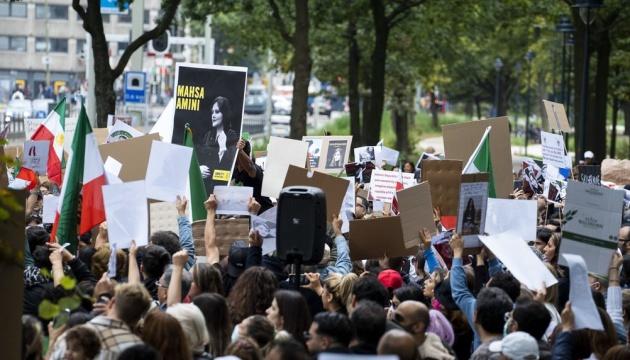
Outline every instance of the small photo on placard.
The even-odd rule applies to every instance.
[[[308,143],[308,155],[311,169],[319,168],[319,164],[322,150],[322,139],[309,139],[305,141]]]
[[[327,156],[325,169],[332,169],[343,168],[346,150],[347,141],[343,140],[333,140],[328,143]]]

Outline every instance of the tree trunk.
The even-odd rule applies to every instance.
[[[371,57],[372,61],[371,76],[371,100],[370,113],[364,116],[363,127],[364,131],[363,140],[368,144],[375,144],[380,140],[381,124],[384,106],[385,88],[385,69],[387,53],[387,45],[389,33],[384,4],[379,0],[370,0],[375,32],[374,46]]]
[[[615,96],[613,97],[612,110],[612,129],[611,133],[610,154],[610,158],[615,158],[616,152],[616,142],[617,132],[616,130],[618,117],[619,107],[619,99]]]
[[[588,97],[593,105],[587,119],[586,128],[586,145],[585,150],[590,150],[594,152],[596,161],[600,162],[606,157],[606,126],[608,99],[608,82],[610,70],[610,61],[611,45],[608,31],[604,30],[598,33],[596,45],[597,57],[597,62],[594,91],[594,97]]]
[[[293,94],[290,124],[291,122],[290,138],[300,140],[306,135],[307,113],[308,88],[310,80],[312,62],[310,54],[309,35],[309,29],[310,25],[309,21],[308,0],[295,0],[295,28],[293,45],[294,49],[293,64],[293,68],[295,75],[293,85]]]
[[[437,98],[434,91],[432,89],[430,92],[429,90],[430,100],[430,109],[432,121],[432,126],[434,129],[438,129],[439,125],[438,111]]]
[[[482,117],[480,99],[480,98],[477,94],[474,99],[476,110],[477,115],[477,119],[480,120]]]
[[[356,25],[356,17],[350,14],[347,30],[348,42],[348,93],[349,101],[350,121],[351,133],[353,137],[354,146],[359,146],[362,144],[361,129],[359,83],[359,77],[360,55],[358,43],[356,37],[357,32]]]
[[[404,155],[409,154],[409,148],[408,125],[408,119],[409,115],[406,109],[399,108],[399,109],[392,111],[392,118],[395,126],[396,142],[396,148]]]
[[[625,102],[621,105],[624,116],[624,135],[629,136],[630,136],[630,102]]]
[[[88,4],[87,18],[93,30],[92,37],[92,47],[94,63],[96,111],[97,115],[96,123],[98,127],[106,127],[108,114],[115,114],[116,100],[116,96],[114,90],[114,83],[115,79],[109,61],[109,47],[105,36],[102,19],[100,12],[100,4],[96,1],[91,0]]]

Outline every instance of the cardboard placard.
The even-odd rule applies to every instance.
[[[569,124],[565,109],[563,104],[550,101],[546,100],[542,100],[544,105],[550,129],[556,130],[568,133],[572,132],[572,129]]]
[[[422,182],[428,181],[430,185],[430,190],[433,207],[439,207],[442,216],[457,216],[459,204],[459,196],[463,163],[459,160],[422,160]]]
[[[601,180],[605,181],[612,182],[618,185],[623,185],[630,184],[630,160],[626,159],[622,160],[612,159],[606,159],[602,161],[601,168]]]
[[[228,255],[230,247],[235,241],[240,240],[247,241],[249,236],[250,224],[250,218],[231,218],[229,219],[215,219],[215,228],[217,245],[219,248],[220,255]],[[201,220],[193,222],[192,227],[193,239],[196,256],[206,256],[204,238],[205,220]]]
[[[308,153],[311,170],[316,170],[329,173],[338,173],[344,169],[344,165],[348,163],[352,140],[352,136],[305,136],[301,139],[309,144]]]
[[[104,163],[109,155],[122,164],[122,168],[119,174],[120,179],[124,182],[141,180],[145,179],[150,155],[152,142],[159,139],[159,134],[156,133],[114,143],[110,144],[104,144],[99,146],[99,151]]]
[[[421,184],[399,191],[397,197],[405,247],[409,248],[420,244],[419,232],[426,228],[432,234],[436,231],[433,215],[433,207],[431,197],[430,186],[428,182],[423,182]]]
[[[354,220],[350,221],[349,245],[350,249],[351,260],[378,259],[385,257],[409,256],[416,254],[418,250],[417,246],[406,248],[404,243],[401,219],[397,216],[382,217],[365,220]]]
[[[597,185],[601,185],[601,167],[598,165],[577,165],[578,175],[578,181],[591,184]]]
[[[512,190],[513,183],[512,168],[511,142],[509,130],[509,124],[507,116],[484,120],[472,121],[464,123],[446,125],[442,127],[444,142],[446,159],[453,159],[467,162],[479,143],[488,126],[492,127],[489,135],[495,188],[497,198],[508,198]]]
[[[325,194],[326,200],[327,214],[326,218],[329,222],[334,213],[339,216],[348,185],[347,180],[322,173],[317,171],[313,172],[310,178],[307,170],[296,166],[290,165],[286,174],[283,188],[290,186],[310,186],[320,188]]]

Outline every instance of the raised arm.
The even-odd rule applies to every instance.
[[[184,250],[180,250],[174,254],[172,259],[173,269],[170,282],[167,291],[167,305],[172,306],[176,304],[181,302],[182,298],[182,290],[181,288],[182,276],[184,269],[188,256],[187,252]]]
[[[108,240],[107,221],[103,222],[99,225],[99,231],[94,245],[95,249],[98,249],[104,246],[107,246]]]
[[[136,244],[134,240],[132,240],[131,245],[129,249],[128,275],[128,282],[131,284],[140,284],[141,282],[140,272],[137,261],[137,248]]]
[[[240,168],[244,170],[250,178],[254,178],[256,175],[256,168],[253,162],[249,156],[244,152],[245,142],[243,139],[240,139],[237,144],[237,150],[238,148],[237,157],[237,162]]]
[[[350,258],[348,242],[343,235],[341,230],[343,222],[340,216],[333,215],[332,226],[335,238],[334,239],[337,250],[337,258],[334,266],[331,265],[326,267],[324,274],[320,272],[321,278],[326,278],[332,272],[344,275],[348,273],[352,270],[352,263]]]
[[[419,232],[419,236],[421,241],[421,245],[423,250],[423,254],[426,260],[428,268],[430,274],[435,270],[440,267],[439,263],[436,258],[431,246],[431,236],[429,231],[424,227],[423,230]]]
[[[456,233],[454,233],[450,241],[450,245],[453,251],[453,259],[450,274],[451,293],[454,300],[460,309],[465,314],[472,329],[475,329],[474,318],[476,299],[466,285],[466,277],[463,265],[463,259],[462,259],[464,248],[463,239]]]
[[[219,262],[220,258],[219,248],[216,244],[215,217],[216,216],[217,202],[215,197],[212,193],[204,204],[207,211],[207,216],[204,233],[204,238],[207,261],[210,264],[214,264]]]
[[[192,229],[191,224],[186,214],[187,205],[188,201],[185,196],[177,196],[176,206],[178,213],[178,224],[180,245],[182,249],[186,250],[188,254],[188,258],[185,267],[186,271],[193,267],[195,263],[195,251],[194,244],[192,236]]]
[[[623,258],[619,253],[614,252],[611,259],[610,265],[608,270],[609,286],[607,290],[606,309],[615,327],[618,339],[627,339],[627,331],[624,325],[622,302],[622,293],[620,285],[620,269],[623,262]]]

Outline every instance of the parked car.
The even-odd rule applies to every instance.
[[[246,114],[258,115],[266,113],[269,101],[269,97],[265,89],[262,85],[253,85],[248,87],[244,110]]]

